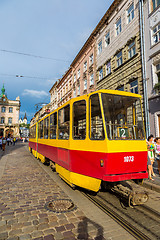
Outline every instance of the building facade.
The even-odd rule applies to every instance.
[[[139,7],[138,0],[129,1],[114,1],[118,4],[113,4],[109,10],[104,17],[106,18],[106,23],[101,28],[98,33],[96,38],[97,44],[97,89],[113,89],[132,92],[137,93],[143,96],[142,66],[141,59],[141,43],[140,38],[139,15]]]
[[[57,106],[59,107],[72,98],[73,81],[72,73],[72,69],[70,66],[69,68],[58,82],[56,87],[57,89]]]
[[[57,86],[58,82],[56,81],[52,87],[49,92],[50,94],[50,111],[52,111],[58,107],[58,105],[57,98],[58,100],[57,93]]]
[[[93,34],[91,34],[91,35],[86,42],[73,61],[71,65],[72,70],[73,82],[73,87],[72,96],[73,98],[79,96],[89,93],[95,90],[96,88],[96,64],[95,57],[96,59],[95,48],[95,38]]]
[[[19,121],[20,103],[20,98],[18,97],[17,96],[16,100],[9,100],[6,95],[4,85],[3,86],[2,90],[1,88],[0,103],[0,134],[5,137],[8,136],[19,137]]]
[[[145,45],[146,67],[146,76],[148,88],[148,99],[149,105],[150,127],[150,132],[155,136],[160,136],[160,1],[156,0],[146,0],[148,1],[144,1],[144,16],[145,22],[144,27]]]

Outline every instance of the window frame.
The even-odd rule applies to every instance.
[[[1,124],[5,124],[5,117],[1,117]],[[2,118],[4,121],[2,123]]]
[[[129,24],[134,18],[134,3],[133,3],[128,7],[127,12],[127,24]]]
[[[98,54],[99,56],[102,52],[102,40],[100,40],[98,44]]]
[[[57,139],[57,128],[58,124],[57,123],[58,123],[58,119],[57,118],[58,115],[57,110],[55,113],[54,111],[51,115],[50,113],[49,120],[49,124],[50,128],[49,135],[49,139],[53,139],[51,140],[56,139]],[[51,128],[52,130],[51,123],[51,116],[55,117],[53,119],[53,124],[56,118],[56,124],[57,125],[52,125],[57,127],[55,127],[56,131],[56,137],[55,138],[51,138],[51,131],[52,133]]]
[[[109,46],[110,42],[110,31],[108,31],[105,35],[105,47]],[[108,37],[108,35],[109,35],[109,36]]]
[[[117,67],[119,67],[123,64],[122,51],[122,50],[116,55],[116,59]]]
[[[68,104],[58,110],[58,133],[57,137],[58,135],[58,140],[69,140],[70,138],[70,127],[71,121],[70,114],[71,108],[70,104]],[[62,122],[64,123],[60,123],[59,120],[60,113],[62,110],[65,111],[64,109],[66,108],[69,107],[69,120],[67,121]],[[61,125],[65,125],[63,124],[68,122],[70,124],[66,124],[68,125],[68,134],[67,132],[68,136],[69,137],[65,138],[64,139],[65,132],[62,137],[64,138],[61,138],[60,137],[60,133],[61,129],[63,126]],[[64,114],[63,117],[65,116],[65,113],[62,114]]]
[[[150,42],[152,42],[152,46],[160,42],[160,23],[159,23],[153,27],[151,31],[152,32],[151,37],[152,37],[152,41]],[[155,36],[157,39],[157,41],[154,40]],[[155,28],[156,30],[154,33]]]
[[[101,98],[100,94],[96,93],[92,94],[89,98],[89,130],[88,128],[89,133],[88,136],[89,134],[89,139],[93,141],[104,141],[106,138],[105,132],[104,123],[102,112],[102,108],[100,98]],[[90,134],[92,130],[91,125],[91,110],[92,112],[91,103],[91,97],[95,96],[93,95],[97,95],[99,100],[99,106],[102,120],[103,134],[104,138],[100,139],[95,139],[97,138],[92,139],[91,134]]]
[[[92,74],[94,73],[90,74],[90,86],[94,85],[94,74]]]
[[[87,70],[87,61],[85,61],[84,64],[84,72],[88,71]]]
[[[131,59],[134,55],[135,57],[136,51],[136,47],[135,40],[131,42],[128,46],[128,59]]]
[[[84,90],[87,90],[87,79],[84,79]]]
[[[111,61],[108,61],[105,65],[106,66],[106,76],[109,75],[111,73]],[[107,69],[110,69],[109,71]],[[109,66],[110,65],[110,66]],[[109,67],[108,67],[109,66]]]
[[[72,139],[75,140],[85,140],[87,136],[87,103],[86,99],[82,99],[82,100],[75,101],[72,106]],[[79,103],[77,102],[81,102],[84,101],[85,103],[85,108],[86,106],[85,110],[85,114],[86,118],[85,116],[86,123],[85,128],[86,132],[85,133],[85,138],[83,139],[75,139],[74,136],[74,128],[73,130],[74,126],[74,104]]]
[[[11,113],[13,113],[13,107],[9,107],[9,108],[8,112]],[[10,112],[10,110],[11,110],[11,111]]]
[[[121,24],[122,26],[121,20],[121,16],[117,21],[115,25],[116,27],[116,36],[117,36],[122,32],[122,28]]]
[[[6,112],[6,108],[7,107],[3,106],[1,108],[1,113],[5,113]]]
[[[98,73],[99,81],[103,79],[103,67],[101,67],[98,72],[99,74]],[[102,72],[101,73],[101,71],[102,71]]]
[[[93,53],[92,53],[89,58],[89,62],[90,66],[94,63]]]
[[[130,90],[131,93],[135,93],[138,94],[139,90],[138,92],[139,88],[138,90],[138,79],[134,80],[130,82]],[[132,86],[131,85],[132,84],[133,84],[136,83],[136,85]],[[137,92],[134,90],[137,89]],[[132,90],[134,91],[131,91]]]
[[[8,117],[8,124],[12,124],[13,122],[12,123],[13,118],[12,117]],[[11,121],[10,122],[10,120],[11,120]]]
[[[44,118],[44,127],[43,125],[44,131],[44,139],[49,139],[49,136],[50,124],[49,122],[50,120],[49,116],[48,116]],[[47,133],[48,133],[46,138],[45,134],[46,128],[47,129]],[[46,123],[48,119],[48,129],[45,124],[46,124]]]

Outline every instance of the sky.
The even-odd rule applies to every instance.
[[[0,90],[4,84],[8,99],[15,100],[18,95],[21,101],[20,116],[23,118],[26,111],[28,122],[33,117],[36,111],[36,104],[45,103],[50,103],[50,96],[49,91],[57,79],[58,80],[64,74],[89,36],[103,16],[113,1],[109,0],[24,0],[0,0],[0,30],[1,34],[0,39]]]

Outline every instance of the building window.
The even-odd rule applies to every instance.
[[[6,110],[6,107],[1,107],[1,111],[3,114]]]
[[[116,26],[116,35],[118,36],[121,31],[122,31],[121,24],[121,18],[117,21]]]
[[[105,36],[105,47],[107,47],[110,43],[110,32],[108,32]]]
[[[9,113],[13,113],[13,107],[9,107]]]
[[[84,72],[87,71],[87,62],[88,61],[84,62]]]
[[[102,51],[102,39],[98,44],[98,56]]]
[[[85,79],[84,82],[84,90],[87,90],[87,79]]]
[[[134,17],[134,5],[133,4],[128,8],[127,13],[128,24],[129,23],[130,23]]]
[[[90,77],[90,86],[94,85],[94,74],[91,74]]]
[[[159,72],[160,74],[160,63],[156,65],[156,72]]]
[[[93,63],[93,54],[91,54],[91,56],[89,58],[90,65],[94,64]]]
[[[12,118],[10,118],[12,117],[8,118],[8,124],[12,124]]]
[[[128,47],[128,58],[132,58],[136,53],[135,45],[135,41],[133,41]]]
[[[158,7],[160,5],[160,1],[158,0],[151,0],[151,11],[152,11]]]
[[[159,24],[155,26],[152,31],[152,44],[154,44],[160,41],[160,24]]]
[[[103,69],[102,67],[99,71],[99,80],[103,79]]]
[[[130,92],[138,94],[138,81],[136,80],[130,83]]]
[[[78,94],[80,97],[80,84],[78,87]]]
[[[80,78],[80,68],[77,73],[78,78]]]
[[[122,60],[122,51],[121,51],[116,55],[117,61],[117,66],[118,68],[121,64],[122,66],[123,61]]]
[[[3,117],[1,117],[1,124],[4,124],[5,122],[5,118]]]
[[[106,65],[106,75],[110,74],[111,72],[111,62],[109,61]]]
[[[76,82],[76,74],[74,74],[74,82]]]

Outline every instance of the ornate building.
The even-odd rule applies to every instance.
[[[26,111],[23,119],[21,118],[20,117],[19,124],[23,124],[27,125],[27,118]]]
[[[150,126],[150,133],[151,133],[155,136],[160,136],[160,1],[156,0],[147,0],[149,1],[144,1],[144,14],[145,22],[144,29],[145,37],[145,41],[146,69],[146,77],[148,85],[148,98],[149,104]]]
[[[16,100],[10,100],[7,98],[7,94],[5,92],[4,84],[1,90],[0,101],[0,135],[5,137],[6,136],[11,135],[9,136],[19,137],[19,121],[20,103],[20,98],[18,97],[17,96]]]

